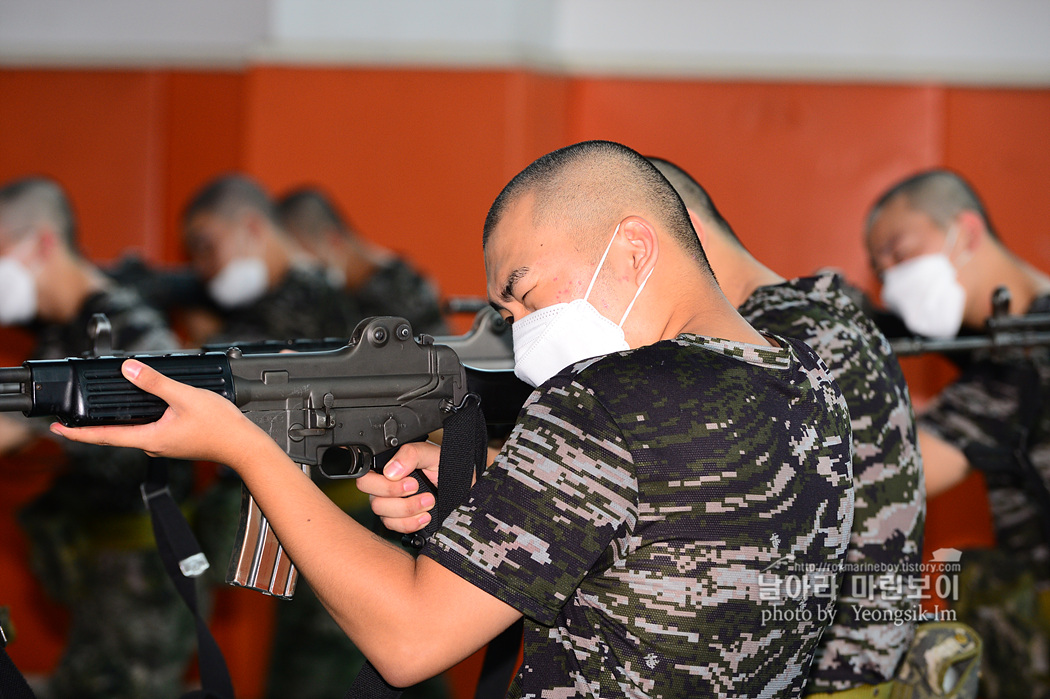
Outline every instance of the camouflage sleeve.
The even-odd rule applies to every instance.
[[[1006,362],[982,360],[969,365],[957,380],[944,389],[926,411],[919,418],[919,425],[963,451],[975,445],[987,447],[1012,447],[1014,424],[1023,414],[1031,411],[1022,410],[1023,390],[1025,386],[1039,386],[1039,377],[1026,362]]]
[[[593,393],[564,373],[534,393],[524,407],[519,421],[495,462],[474,487],[468,502],[450,515],[436,537],[423,553],[478,587],[494,595],[540,623],[550,624],[591,568],[606,555],[610,544],[628,537],[638,517],[638,487],[631,453],[625,448],[621,431]]]

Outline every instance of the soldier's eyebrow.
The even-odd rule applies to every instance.
[[[519,267],[509,274],[505,285],[500,293],[500,299],[507,301],[514,299],[513,289],[514,285],[524,277],[529,271],[529,267]]]

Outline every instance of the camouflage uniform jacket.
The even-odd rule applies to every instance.
[[[826,576],[822,594],[784,595],[781,575],[766,572],[785,559],[816,568],[841,565],[852,521],[853,502],[848,411],[840,393],[811,349],[796,340],[782,340],[777,348],[683,334],[679,338],[585,362],[563,370],[531,395],[499,457],[476,484],[467,503],[452,513],[423,553],[525,615],[524,663],[509,695],[529,697],[604,697],[799,696],[820,634],[830,622],[835,586]]]
[[[292,267],[280,282],[254,303],[227,311],[223,318],[223,329],[211,342],[330,338],[348,338],[362,317],[359,310],[348,297],[329,285],[322,270],[304,267]]]
[[[989,500],[998,546],[1038,563],[1038,578],[1050,584],[1050,556],[1043,518],[1050,516],[1037,497],[1039,488],[1024,479],[1013,457],[1014,448],[1023,446],[1045,487],[1050,484],[1050,350],[1044,346],[1025,350],[1000,350],[994,355],[983,353],[965,365],[959,378],[942,391],[919,419],[919,424],[964,452],[972,465],[985,473]],[[1050,295],[1036,298],[1028,313],[1050,313]],[[1021,430],[1025,431],[1026,444],[1020,445]]]
[[[364,317],[391,315],[404,317],[409,321],[415,333],[427,333],[433,335],[447,335],[449,330],[442,315],[438,292],[434,285],[403,261],[396,259],[376,271],[361,288],[352,294],[356,300]]]
[[[150,522],[139,488],[146,475],[149,457],[139,450],[63,442],[70,467],[55,478],[48,490],[21,511],[19,518],[31,543],[31,562],[42,586],[70,609],[70,628],[64,653],[38,696],[54,699],[96,699],[171,698],[181,695],[182,681],[195,646],[194,622],[167,576],[155,548]],[[112,286],[88,298],[75,319],[66,323],[39,326],[36,357],[48,359],[76,356],[90,350],[86,327],[93,313],[105,313],[112,324],[114,348],[137,353],[171,351],[179,346],[159,313],[145,304],[137,293],[125,287]],[[187,501],[193,484],[193,469],[184,464],[168,468],[168,486],[176,500]]]
[[[167,351],[179,348],[179,343],[160,314],[144,303],[137,293],[125,287],[111,286],[87,299],[74,319],[66,323],[48,323],[36,327],[37,343],[34,353],[35,359],[55,359],[82,355],[92,350],[86,329],[93,314],[104,313],[112,324],[114,348],[125,352],[140,353]],[[144,512],[139,486],[144,479],[147,457],[139,450],[62,442],[71,462],[70,469],[56,479],[46,497],[58,510],[96,517],[103,513]],[[170,469],[171,488],[177,500],[187,497],[192,484],[192,472],[187,468]]]
[[[971,465],[984,474],[997,544],[996,549],[971,549],[963,552],[957,597],[951,604],[958,612],[958,620],[971,625],[984,640],[980,695],[992,699],[1003,697],[1050,697],[1050,549],[1048,543],[1050,524],[1050,363],[1050,347],[1036,347],[1025,349],[1000,349],[993,352],[975,353],[963,367],[959,378],[942,391],[919,420],[920,427],[929,430],[962,451]],[[1050,313],[1050,294],[1035,299],[1028,313]]]
[[[831,275],[792,280],[756,289],[738,310],[753,326],[761,330],[804,340],[818,353],[842,391],[850,411],[853,440],[853,470],[856,493],[854,524],[847,556],[848,570],[841,583],[836,621],[822,638],[806,691],[831,691],[890,680],[914,633],[916,610],[921,601],[900,593],[900,584],[919,574],[925,513],[925,496],[922,466],[910,397],[901,368],[884,336],[844,292],[841,278]]]

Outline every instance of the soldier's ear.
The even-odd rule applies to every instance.
[[[621,230],[631,248],[631,263],[636,283],[641,284],[649,275],[656,263],[659,251],[659,238],[654,228],[646,219],[636,216],[629,216],[621,223]]]
[[[326,226],[323,232],[322,237],[324,243],[325,249],[330,251],[338,249],[341,243],[349,239],[350,236],[341,232],[336,228],[332,226]]]
[[[261,246],[267,225],[267,221],[261,213],[250,209],[247,209],[242,212],[240,220],[240,225],[248,240],[252,246]]]
[[[973,254],[990,234],[984,220],[976,211],[963,210],[956,218],[956,222],[959,238],[958,246],[960,251],[967,255]]]
[[[64,248],[64,243],[55,227],[47,223],[41,223],[36,226],[35,242],[30,253],[30,258],[32,262],[36,262],[41,264],[45,263]]]

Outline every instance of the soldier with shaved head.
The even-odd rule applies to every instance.
[[[147,457],[137,451],[65,443],[69,466],[59,471],[48,487],[18,514],[30,544],[31,564],[43,589],[70,611],[70,628],[62,658],[38,691],[40,699],[130,699],[147,696],[161,699],[178,697],[194,646],[194,623],[163,569],[139,487],[146,475]],[[50,178],[33,175],[0,186],[0,325],[23,326],[35,335],[34,359],[50,359],[81,355],[93,349],[86,329],[94,314],[104,313],[112,324],[114,348],[131,352],[171,351],[179,345],[160,315],[129,288],[118,286],[79,252],[74,210],[62,186]],[[45,424],[15,418],[0,414],[0,457],[17,451],[47,433]],[[194,477],[189,468],[172,469],[170,491],[179,503],[188,499]]]
[[[747,250],[702,186],[682,168],[664,159],[649,158],[679,192],[723,290],[733,306],[756,328],[805,340],[817,352],[844,393],[850,412],[854,444],[853,467],[857,503],[847,562],[855,569],[842,577],[836,621],[823,636],[807,687],[807,693],[870,689],[890,682],[915,632],[915,600],[894,591],[898,581],[910,578],[921,561],[925,503],[922,468],[912,407],[904,376],[887,340],[844,291],[843,280],[832,275],[787,280],[764,265]]]
[[[849,418],[842,394],[815,353],[800,341],[759,333],[744,321],[720,291],[681,201],[664,177],[644,158],[620,144],[592,140],[541,157],[511,181],[495,201],[484,226],[484,248],[489,299],[514,328],[516,374],[536,387],[500,454],[473,486],[469,501],[450,514],[416,559],[389,548],[333,508],[275,444],[220,397],[173,382],[137,363],[125,363],[125,375],[172,406],[155,426],[55,430],[76,440],[105,441],[227,463],[241,474],[296,563],[336,619],[390,684],[405,686],[449,667],[525,616],[524,661],[508,696],[748,697],[801,695],[819,637],[832,618],[836,567],[843,561],[854,513]],[[396,531],[415,531],[429,520],[433,496],[415,493],[413,469],[436,470],[439,447],[414,443],[401,448],[383,472],[362,477],[360,486],[374,496],[373,509]],[[792,579],[781,571],[784,560],[807,572]]]
[[[362,317],[381,316],[399,316],[407,319],[415,332],[446,336],[450,332],[442,315],[438,292],[435,285],[410,266],[408,261],[364,238],[328,195],[318,188],[301,187],[284,194],[277,203],[277,214],[286,231],[310,254],[325,264],[331,284],[346,293],[360,309]]]
[[[959,483],[975,468],[984,474],[997,544],[991,548],[969,548],[962,553],[959,598],[955,605],[960,620],[972,625],[984,639],[984,668],[981,680],[982,697],[1050,697],[1050,350],[1036,346],[1024,348],[997,348],[968,355],[960,373],[917,418],[928,493],[933,497]],[[872,265],[882,282],[882,300],[914,334],[949,339],[963,330],[981,331],[992,314],[992,293],[1001,286],[1009,291],[1010,313],[1036,316],[1050,313],[1050,275],[1023,260],[1004,244],[973,187],[958,173],[939,169],[919,172],[891,186],[876,200],[868,216],[865,241]]]

